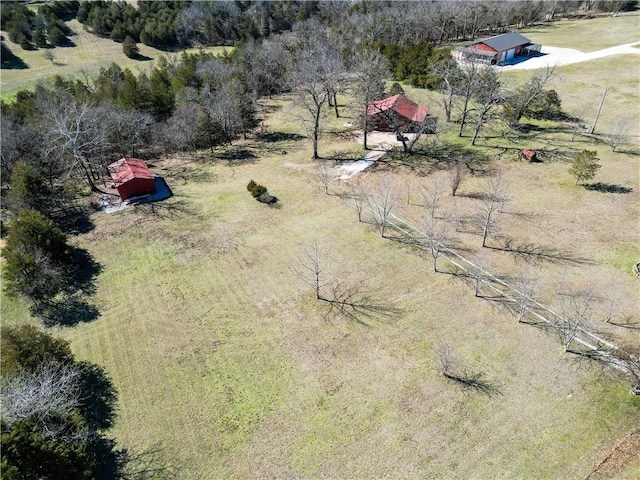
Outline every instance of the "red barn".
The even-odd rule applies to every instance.
[[[156,193],[155,180],[153,175],[143,160],[132,158],[121,158],[121,159],[109,165],[108,169],[114,182],[115,187],[123,200],[139,196]]]
[[[435,117],[428,118],[428,107],[419,105],[409,99],[402,94],[398,94],[388,98],[370,103],[367,107],[368,124],[368,128],[372,127],[377,130],[393,130],[397,129],[403,132],[413,132],[424,128],[425,123],[428,125],[426,129],[428,131],[435,127]]]

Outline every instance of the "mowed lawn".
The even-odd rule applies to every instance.
[[[356,212],[345,199],[321,193],[306,141],[238,146],[235,151],[250,150],[258,157],[241,165],[225,160],[184,164],[177,159],[159,162],[176,196],[153,212],[146,207],[115,215],[95,214],[96,229],[78,239],[102,265],[96,299],[101,319],[59,332],[71,341],[75,355],[104,365],[119,390],[119,417],[114,433],[122,445],[137,450],[162,448],[163,460],[179,471],[178,478],[264,477],[399,478],[447,477],[452,478],[582,478],[615,442],[640,422],[638,407],[624,386],[598,369],[586,368],[564,353],[552,335],[516,323],[512,316],[473,296],[472,291],[448,275],[433,275],[429,261],[402,245],[380,238],[370,225],[358,222]],[[326,250],[327,276],[350,282],[365,280],[373,295],[400,309],[392,318],[365,326],[332,315],[291,272],[302,248],[317,239]],[[438,371],[437,350],[447,343],[470,369],[484,372],[501,393],[492,397],[467,391],[445,380]],[[245,187],[251,178],[267,186],[280,200],[281,208],[268,208],[252,199]],[[352,144],[326,140],[320,150],[353,149]],[[362,177],[373,184],[382,174],[373,172]]]
[[[113,41],[108,38],[102,38],[85,31],[83,26],[75,19],[65,23],[72,29],[75,34],[69,37],[74,46],[57,47],[50,50],[55,58],[53,63],[43,57],[45,49],[29,50],[24,50],[18,45],[10,41],[7,32],[1,32],[7,45],[14,54],[23,60],[29,68],[23,69],[2,69],[0,75],[0,89],[3,100],[7,101],[12,99],[18,91],[25,89],[33,89],[36,83],[50,81],[56,74],[66,78],[94,78],[99,72],[100,68],[108,67],[113,61],[123,68],[128,68],[136,74],[149,71],[155,60],[162,56],[180,55],[180,52],[166,52],[138,43],[140,51],[140,59],[130,59],[122,52],[122,44]],[[204,50],[217,54],[222,52],[225,47],[211,47]]]
[[[550,46],[575,49],[584,52],[591,52],[611,47],[640,41],[640,12],[622,12],[617,16],[599,16],[591,19],[563,20],[521,30],[521,33],[534,42]]]

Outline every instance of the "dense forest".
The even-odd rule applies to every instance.
[[[125,1],[56,0],[33,9],[20,2],[5,2],[1,9],[1,26],[13,42],[27,49],[65,44],[72,33],[63,22],[74,17],[94,34],[120,42],[129,37],[146,45],[169,50],[191,46],[232,45],[240,41],[258,40],[293,29],[296,25],[312,18],[358,45],[362,42],[381,45],[427,42],[437,45],[503,32],[511,28],[522,28],[541,21],[557,19],[572,14],[582,5],[584,12],[603,12],[633,9],[638,1],[591,0],[584,2],[577,0],[560,0],[531,2],[473,1],[447,2],[375,1],[260,1],[240,0],[225,2],[197,1],[138,1],[135,6]]]

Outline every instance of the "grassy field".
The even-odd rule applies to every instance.
[[[122,45],[107,38],[101,38],[84,30],[82,25],[76,20],[66,22],[75,33],[70,39],[75,46],[63,47],[58,47],[51,50],[55,56],[54,64],[43,57],[44,49],[28,51],[9,41],[7,33],[1,31],[6,43],[14,54],[23,60],[28,69],[3,69],[0,73],[1,77],[0,86],[1,98],[6,101],[12,99],[19,90],[33,88],[36,82],[41,81],[45,82],[57,75],[76,78],[86,75],[90,78],[98,74],[101,67],[106,67],[113,62],[117,63],[123,68],[128,68],[135,73],[148,70],[156,59],[162,56],[178,55],[179,53],[166,52],[138,43],[141,59],[129,59],[122,51]],[[211,47],[204,50],[218,53],[222,51],[224,47]]]
[[[534,42],[544,45],[574,49],[584,52],[591,52],[619,45],[640,41],[640,14],[636,12],[624,12],[617,16],[601,16],[593,19],[563,20],[538,26],[528,29],[524,29],[520,32]]]
[[[153,216],[146,208],[113,216],[96,215],[96,230],[78,239],[103,266],[96,299],[102,315],[98,321],[59,332],[71,341],[75,354],[106,366],[119,391],[119,419],[114,433],[122,444],[137,449],[152,448],[157,442],[166,448],[166,460],[180,471],[180,478],[331,477],[347,478],[451,476],[458,478],[532,477],[539,478],[581,478],[612,442],[639,422],[640,416],[625,388],[595,370],[578,368],[549,335],[519,324],[446,275],[431,274],[429,264],[401,246],[379,238],[369,226],[358,223],[353,209],[339,197],[323,195],[315,184],[307,144],[273,144],[277,151],[288,150],[286,156],[246,146],[260,156],[258,162],[233,166],[225,162],[188,164],[193,180],[183,183],[173,160],[162,164],[176,196]],[[377,297],[384,298],[402,310],[398,317],[366,327],[327,314],[289,270],[302,246],[318,238],[329,251],[327,267],[334,276],[366,280]],[[462,360],[495,380],[503,394],[493,397],[469,393],[445,381],[438,372],[434,353],[443,342],[453,345]],[[264,184],[281,200],[281,209],[270,209],[254,201],[243,188],[251,177]],[[373,184],[379,174],[373,172],[365,177]]]
[[[405,245],[381,238],[369,223],[360,223],[351,202],[337,194],[348,187],[335,180],[325,196],[316,178],[308,141],[291,134],[304,135],[289,97],[265,102],[267,132],[288,134],[273,142],[245,141],[211,155],[152,159],[153,170],[165,176],[175,195],[169,201],[112,214],[95,213],[93,230],[73,239],[102,265],[95,300],[102,316],[93,322],[55,331],[70,341],[76,356],[104,365],[119,391],[119,414],[113,433],[121,445],[140,451],[161,448],[163,463],[174,469],[171,478],[515,478],[582,479],[622,437],[640,425],[640,402],[607,370],[577,362],[550,333],[520,324],[496,303],[475,297],[472,290],[451,275],[432,273],[429,258]],[[637,320],[637,279],[630,270],[640,258],[637,223],[640,213],[640,187],[637,137],[615,154],[593,137],[578,137],[575,142],[557,124],[537,123],[529,133],[509,141],[488,134],[476,149],[489,157],[461,186],[458,209],[468,218],[475,212],[487,174],[499,169],[510,183],[512,194],[500,230],[518,240],[573,256],[580,261],[526,262],[507,253],[478,247],[481,239],[472,229],[463,229],[457,237],[463,254],[507,276],[527,271],[540,278],[540,298],[552,306],[559,285],[596,287],[601,298],[593,327],[619,340],[640,342],[638,333],[603,322],[604,301],[617,295],[620,312]],[[354,284],[364,279],[373,296],[400,310],[392,318],[371,320],[368,327],[331,314],[290,271],[303,247],[318,239],[325,250],[327,275]],[[638,97],[632,63],[620,57],[567,68],[555,85],[569,113],[582,106],[580,91],[591,102],[613,77],[623,100],[613,97],[602,113],[603,129],[618,110],[634,115]],[[416,220],[424,214],[420,189],[441,175],[437,161],[425,159],[383,164],[357,178],[373,189],[386,174],[394,177],[400,197],[397,213]],[[437,352],[444,343],[450,345],[462,363],[487,375],[500,393],[490,396],[466,390],[442,377],[437,366]],[[604,165],[595,180],[632,189],[624,194],[596,192],[575,185],[567,170],[567,159],[584,148],[597,149]],[[345,135],[325,134],[319,154],[359,157],[361,148]],[[253,178],[279,198],[280,208],[270,208],[252,199],[245,186]],[[27,322],[25,307],[2,297],[2,323]],[[524,146],[543,150],[545,163],[533,164],[514,161]],[[431,93],[407,89],[413,99],[428,101],[437,110]],[[616,477],[631,478],[640,468],[638,461]],[[327,115],[331,130],[340,130],[344,120]]]

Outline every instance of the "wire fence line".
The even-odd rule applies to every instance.
[[[529,314],[560,332],[563,328],[562,323],[566,324],[567,320],[564,316],[550,308],[474,263],[447,246],[439,244],[440,256],[468,276],[473,271],[480,272],[484,276],[476,276],[476,280],[497,293],[506,300],[516,305],[521,305],[517,297],[523,298],[531,305],[537,307],[538,311],[528,305],[524,307]],[[597,335],[582,326],[578,326],[572,340],[586,348],[616,369],[626,373],[632,373],[627,365],[611,355],[610,350],[619,349],[616,345]],[[391,212],[390,216],[396,221],[386,220],[389,226],[410,238],[415,238],[416,234],[425,238],[427,234]],[[425,248],[418,244],[419,248]]]

